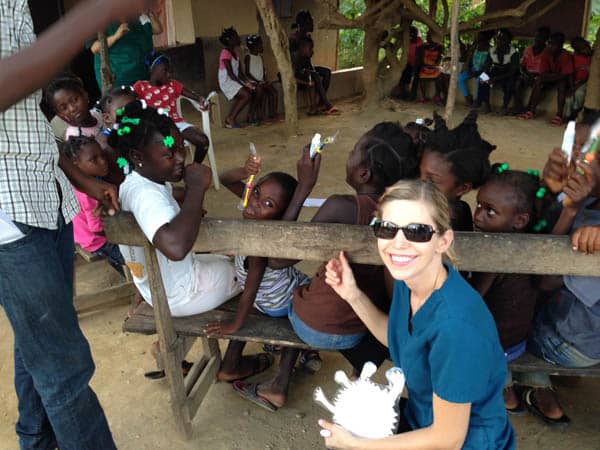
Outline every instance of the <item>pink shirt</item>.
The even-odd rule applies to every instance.
[[[91,252],[95,251],[102,247],[107,241],[105,237],[95,234],[103,231],[102,222],[100,218],[93,215],[93,211],[97,205],[97,201],[74,188],[73,190],[80,206],[80,212],[73,218],[73,223],[74,241],[78,244],[85,250]]]
[[[223,49],[220,54],[219,59],[219,69],[225,69],[225,61],[231,61],[234,57],[231,52],[227,49]],[[239,60],[240,56],[239,52],[236,49],[235,53],[235,59]]]
[[[161,86],[153,86],[148,80],[139,80],[132,86],[139,99],[144,99],[149,106],[157,109],[161,108],[167,110],[171,119],[175,122],[184,122],[183,118],[177,114],[176,99],[181,96],[184,88],[183,84],[176,80],[171,79],[169,82]]]
[[[89,113],[96,119],[97,123],[96,125],[89,127],[79,127],[72,125],[68,126],[65,132],[65,140],[68,140],[72,136],[78,137],[79,136],[85,136],[95,138],[100,134],[101,134],[104,128],[104,124],[102,114],[97,111],[93,109]]]

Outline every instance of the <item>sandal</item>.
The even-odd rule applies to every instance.
[[[517,391],[517,387],[513,386],[514,391],[518,402],[516,406],[512,408],[505,407],[506,410],[509,415],[520,416],[524,415],[527,411],[523,403],[522,398],[522,391],[521,393],[519,388]],[[511,388],[504,388],[504,392],[505,391]]]
[[[564,123],[562,117],[561,117],[557,115],[550,121],[551,125],[556,126],[558,127],[563,125]]]
[[[519,119],[526,120],[534,119],[535,117],[535,113],[532,111],[528,111],[530,110],[518,115]]]
[[[237,123],[231,124],[227,122],[225,122],[225,128],[230,129],[238,129],[242,127],[238,124]]]
[[[569,417],[564,413],[560,418],[556,419],[548,417],[540,410],[538,406],[535,402],[535,398],[532,394],[535,390],[532,388],[527,388],[523,393],[523,399],[525,406],[529,412],[540,419],[545,423],[551,427],[556,428],[564,428],[568,426],[571,421]]]
[[[220,372],[217,376],[218,381],[228,382],[231,383],[235,381],[243,380],[255,375],[259,374],[269,369],[272,365],[274,361],[274,357],[268,353],[261,353],[242,357],[252,360],[252,368],[249,374],[240,376],[236,374],[232,375],[223,374],[222,376]]]
[[[246,383],[240,380],[233,382],[232,386],[235,392],[239,394],[243,398],[250,401],[259,406],[271,412],[276,412],[279,407],[275,405],[265,398],[260,396],[258,392],[258,383]]]
[[[297,369],[303,369],[309,373],[314,374],[320,370],[322,365],[322,360],[318,352],[314,350],[306,350],[301,353],[299,357]]]
[[[151,379],[159,379],[163,378],[167,375],[166,374],[164,370],[160,370],[156,371],[151,371],[144,373],[144,377]],[[193,363],[183,360],[181,364],[182,371],[183,377],[186,377],[187,375],[190,371],[193,365]]]

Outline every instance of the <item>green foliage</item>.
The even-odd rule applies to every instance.
[[[586,38],[593,46],[595,39],[597,31],[600,26],[600,11],[598,14],[594,14],[591,18],[588,26],[588,30]]]
[[[364,31],[359,29],[341,29],[338,35],[338,44],[337,69],[344,69],[363,65],[363,53]],[[339,10],[341,14],[350,19],[354,19],[364,13],[366,6],[364,0],[340,0],[339,5]]]
[[[345,29],[339,30],[338,41],[337,69],[343,69],[360,66],[363,64],[363,53],[364,31],[359,29]]]

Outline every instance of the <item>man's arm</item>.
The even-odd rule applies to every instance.
[[[112,21],[125,19],[136,15],[153,6],[156,0],[89,0],[76,7],[41,35],[34,44],[16,54],[2,60],[0,67],[0,86],[8,86],[12,88],[0,90],[0,112],[4,111],[17,102],[43,86],[57,73],[79,52],[86,41],[96,32],[103,29]]]

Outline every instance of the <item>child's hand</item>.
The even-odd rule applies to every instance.
[[[584,226],[577,229],[572,236],[571,241],[573,250],[577,250],[584,253],[591,254],[599,250],[600,250],[600,226]]]
[[[594,187],[594,178],[591,169],[587,164],[577,162],[577,169],[568,178],[563,190],[567,197],[563,201],[563,207],[567,208],[578,209],[583,201],[590,196]]]
[[[251,90],[255,90],[256,88],[255,84],[252,83],[248,81],[244,82],[244,84],[247,88]]]
[[[297,171],[298,183],[304,187],[312,190],[317,181],[320,167],[321,155],[317,154],[312,160],[310,157],[310,146],[305,146],[301,157],[297,163]]]
[[[261,157],[250,155],[249,156],[244,166],[244,169],[247,175],[245,176],[256,175],[257,175],[260,170],[261,164]]]
[[[547,187],[555,194],[557,194],[561,192],[565,186],[569,175],[569,169],[566,155],[562,152],[560,148],[555,148],[550,154],[543,170],[543,179]]]
[[[332,258],[327,264],[326,267],[325,281],[339,296],[351,304],[358,298],[360,291],[357,285],[351,268],[345,256],[343,251],[340,250],[339,259]]]
[[[210,168],[205,165],[197,163],[193,163],[186,166],[185,169],[184,180],[186,187],[191,188],[195,188],[203,190],[207,190],[211,183],[212,179],[212,174]]]
[[[209,323],[203,330],[206,335],[210,337],[214,337],[218,338],[222,337],[226,335],[231,335],[237,332],[241,327],[234,322],[230,321],[227,322],[223,321],[221,322],[217,322]]]

